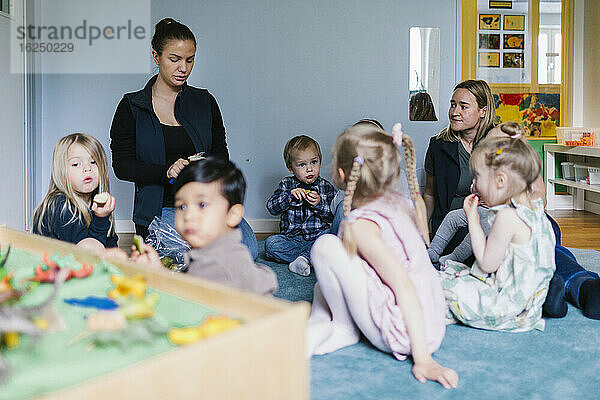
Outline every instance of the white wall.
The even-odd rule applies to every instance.
[[[598,68],[600,64],[600,47],[597,40],[600,36],[600,1],[586,0],[584,15],[585,20],[584,24],[583,61],[583,78],[584,82],[583,101],[583,125],[587,127],[600,127],[600,75]]]
[[[11,21],[6,15],[0,15],[0,73],[0,143],[2,143],[0,157],[0,223],[15,229],[25,229],[25,163],[24,140],[25,135],[24,124],[25,120],[24,113],[24,74],[11,74],[11,58],[10,45],[10,35]]]
[[[287,174],[281,153],[285,142],[292,136],[305,133],[319,140],[325,155],[324,175],[329,178],[330,150],[335,137],[347,126],[364,117],[378,118],[388,129],[395,121],[403,121],[406,132],[413,136],[421,168],[429,138],[447,124],[446,111],[456,75],[456,2],[452,0],[401,0],[363,1],[359,0],[333,1],[307,0],[302,2],[291,0],[221,1],[176,0],[169,2],[152,1],[152,23],[169,15],[188,25],[195,34],[198,42],[196,64],[189,83],[210,90],[218,101],[223,115],[231,157],[242,169],[248,181],[247,216],[250,220],[270,218],[265,208],[265,202],[283,175]],[[149,75],[68,75],[52,74],[39,77],[37,144],[40,150],[36,181],[36,202],[42,198],[48,182],[51,150],[58,137],[76,131],[85,131],[99,138],[108,151],[110,125],[114,110],[123,93],[142,88]],[[408,122],[408,39],[410,26],[441,27],[440,122]],[[131,220],[134,185],[111,177],[112,192],[118,199],[116,219]]]

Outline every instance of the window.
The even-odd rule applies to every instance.
[[[5,14],[10,15],[11,13],[11,0],[0,0],[0,12]]]

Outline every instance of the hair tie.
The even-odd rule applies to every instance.
[[[508,143],[507,142],[504,142],[500,143],[498,148],[496,150],[495,154],[497,155],[501,155],[504,149],[504,147],[506,147]]]
[[[402,144],[402,137],[403,133],[401,127],[402,127],[401,123],[397,122],[399,123],[394,124],[392,129],[393,143],[397,146],[401,146]]]
[[[357,156],[354,158],[354,162],[358,162],[357,163],[362,166],[364,164],[364,160],[361,156]]]
[[[509,137],[512,139],[519,139],[521,137],[521,133],[517,133],[512,136]]]

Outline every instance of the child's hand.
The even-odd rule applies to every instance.
[[[291,190],[291,197],[301,201],[305,200],[309,201],[307,199],[307,195],[305,189],[300,188],[296,188]]]
[[[314,207],[315,206],[320,202],[321,198],[318,192],[314,190],[310,190],[306,195],[306,200],[310,205]]]
[[[97,217],[105,217],[109,215],[113,212],[115,208],[115,204],[116,200],[113,196],[109,195],[108,197],[109,197],[107,201],[101,206],[100,206],[95,202],[93,202],[91,209]]]
[[[173,178],[177,178],[178,176],[185,166],[189,165],[190,162],[188,160],[180,158],[171,165],[168,169],[166,174],[169,179]]]
[[[413,374],[418,381],[424,383],[428,380],[433,380],[438,382],[446,389],[456,388],[458,384],[458,375],[454,370],[442,366],[432,359],[431,358],[427,361],[418,363],[415,363],[412,369]]]
[[[479,224],[479,215],[477,211],[479,200],[478,196],[475,194],[471,194],[466,197],[463,203],[463,209],[469,221],[475,221]]]
[[[135,245],[132,245],[132,249],[131,253],[130,260],[136,263],[145,265],[150,266],[154,269],[164,269],[164,268],[161,262],[160,257],[156,251],[152,246],[145,243],[140,243],[142,254],[138,251]]]

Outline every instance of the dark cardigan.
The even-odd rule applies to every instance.
[[[153,109],[152,102],[152,87],[158,76],[153,76],[142,90],[124,95],[118,106],[113,119],[110,133],[111,139],[112,165],[117,178],[135,183],[135,191],[133,220],[137,225],[148,226],[155,216],[160,215],[163,202],[164,187],[168,184],[166,173],[170,166],[166,165],[165,144],[161,125]],[[175,101],[174,112],[175,118],[183,127],[194,145],[196,152],[203,152],[207,155],[225,159],[229,158],[223,123],[220,111],[215,99],[206,89],[200,89],[184,84]]]
[[[433,171],[426,171],[428,175],[435,175],[435,188],[436,192],[433,215],[432,216],[432,232],[436,232],[443,219],[450,210],[451,205],[460,177],[459,152],[458,148],[459,142],[452,142],[444,141],[433,136],[430,140],[427,152],[426,159],[430,158]]]

